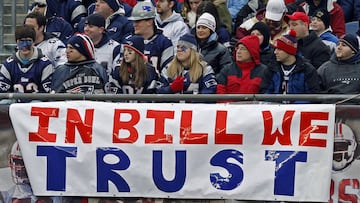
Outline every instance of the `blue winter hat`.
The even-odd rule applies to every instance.
[[[68,40],[68,44],[72,45],[75,49],[79,51],[81,54],[85,56],[87,60],[93,60],[94,58],[94,51],[95,49],[92,41],[88,36],[81,34],[75,34]]]
[[[191,34],[187,33],[188,34],[183,34],[185,35],[181,36],[178,42],[178,44],[179,44],[183,43],[187,45],[191,48],[197,51],[197,42],[195,36]]]
[[[129,35],[131,36],[126,37],[124,41],[124,48],[128,48],[131,49],[140,55],[144,58],[146,58],[144,54],[144,38],[140,36],[136,35]]]
[[[115,13],[118,9],[119,11],[119,9],[121,5],[119,1],[120,0],[104,0]]]

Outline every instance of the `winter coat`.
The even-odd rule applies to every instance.
[[[320,38],[313,32],[310,32],[309,35],[298,40],[298,53],[303,56],[310,61],[311,64],[316,68],[317,68],[325,62],[329,60],[330,58],[330,48],[324,44]]]
[[[329,61],[325,63],[317,70],[320,77],[321,81],[320,87],[324,93],[335,94],[360,94],[360,51],[358,54],[349,59],[345,61],[339,60],[334,53]]]
[[[222,44],[217,41],[217,37],[216,33],[212,33],[214,34],[211,34],[207,41],[203,43],[199,43],[200,48],[200,52],[204,58],[204,59],[213,69],[215,73],[215,74],[219,73],[222,68],[233,63],[233,61],[230,53],[228,49]]]
[[[218,83],[217,90],[217,94],[255,94],[260,93],[260,90],[264,88],[265,84],[263,78],[269,77],[270,75],[269,71],[267,67],[261,63],[248,70],[245,70],[237,65],[238,64],[234,63],[230,66],[222,69],[220,73],[216,77]]]
[[[319,81],[319,77],[315,68],[311,64],[304,61],[301,57],[297,57],[294,70],[289,74],[289,80],[287,86],[287,90],[286,94],[311,94],[320,92]],[[261,91],[262,93],[269,94],[283,94],[282,90],[282,86],[284,79],[284,75],[279,62],[275,61],[268,65],[268,67],[272,76],[270,81],[265,81],[268,85],[266,89]]]
[[[181,15],[173,11],[172,15],[163,21],[161,19],[159,15],[156,15],[155,21],[158,28],[163,31],[163,35],[164,35],[170,39],[171,39],[173,45],[175,49],[178,41],[181,36],[190,32],[188,27],[184,21]]]
[[[360,1],[356,0],[337,0],[337,3],[342,7],[345,18],[345,22],[347,22],[356,21],[360,19]]]
[[[216,93],[216,88],[217,82],[216,82],[214,73],[210,65],[205,67],[203,67],[203,73],[202,75],[197,81],[191,82],[190,77],[188,70],[184,70],[182,73],[183,77],[185,77],[186,78],[184,84],[184,90],[181,92],[184,94],[212,94]],[[163,69],[160,79],[160,85],[158,88],[157,93],[160,94],[173,94],[172,89],[171,91],[170,85],[173,81],[172,79],[168,78],[167,69]]]

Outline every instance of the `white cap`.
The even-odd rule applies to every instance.
[[[47,5],[47,4],[46,0],[34,0],[35,3],[39,3]]]
[[[267,19],[275,21],[280,21],[283,15],[287,10],[286,6],[284,2],[284,0],[269,0],[266,6],[265,17]]]
[[[214,17],[214,16],[209,13],[206,12],[202,14],[198,19],[196,25],[197,26],[201,25],[206,27],[210,29],[212,32],[216,32],[216,21]]]

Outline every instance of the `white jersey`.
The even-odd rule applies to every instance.
[[[121,44],[116,41],[111,39],[107,41],[107,42],[100,46],[99,47],[95,46],[95,60],[105,68],[108,75],[111,73],[114,67],[115,63],[115,61],[114,61],[116,57],[119,53],[116,53],[120,51],[120,49],[119,48],[116,52],[116,47],[117,47]]]
[[[55,68],[66,63],[67,62],[66,51],[66,47],[64,43],[62,41],[55,37],[50,36],[50,38],[48,34],[45,34],[45,38],[43,41],[36,45],[36,47],[40,48],[43,54],[47,56],[53,64]]]
[[[360,178],[359,174],[360,164],[360,160],[356,159],[348,166],[348,167],[341,171],[337,172],[333,171],[332,176],[330,194],[330,203],[341,202],[350,202],[354,203],[356,202],[360,202]]]

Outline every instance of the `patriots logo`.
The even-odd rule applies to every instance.
[[[142,6],[142,10],[145,11],[150,12],[152,10],[151,6]]]
[[[46,92],[50,92],[51,88],[51,82],[47,82],[43,84],[43,87]]]
[[[80,94],[92,94],[94,91],[94,86],[90,85],[80,85],[82,86],[73,87],[75,88],[66,91],[67,93]]]
[[[116,32],[117,30],[117,28],[115,27],[113,27],[106,30],[109,32]]]
[[[10,85],[4,82],[0,82],[0,90],[3,92],[5,92],[9,90],[10,89]]]

